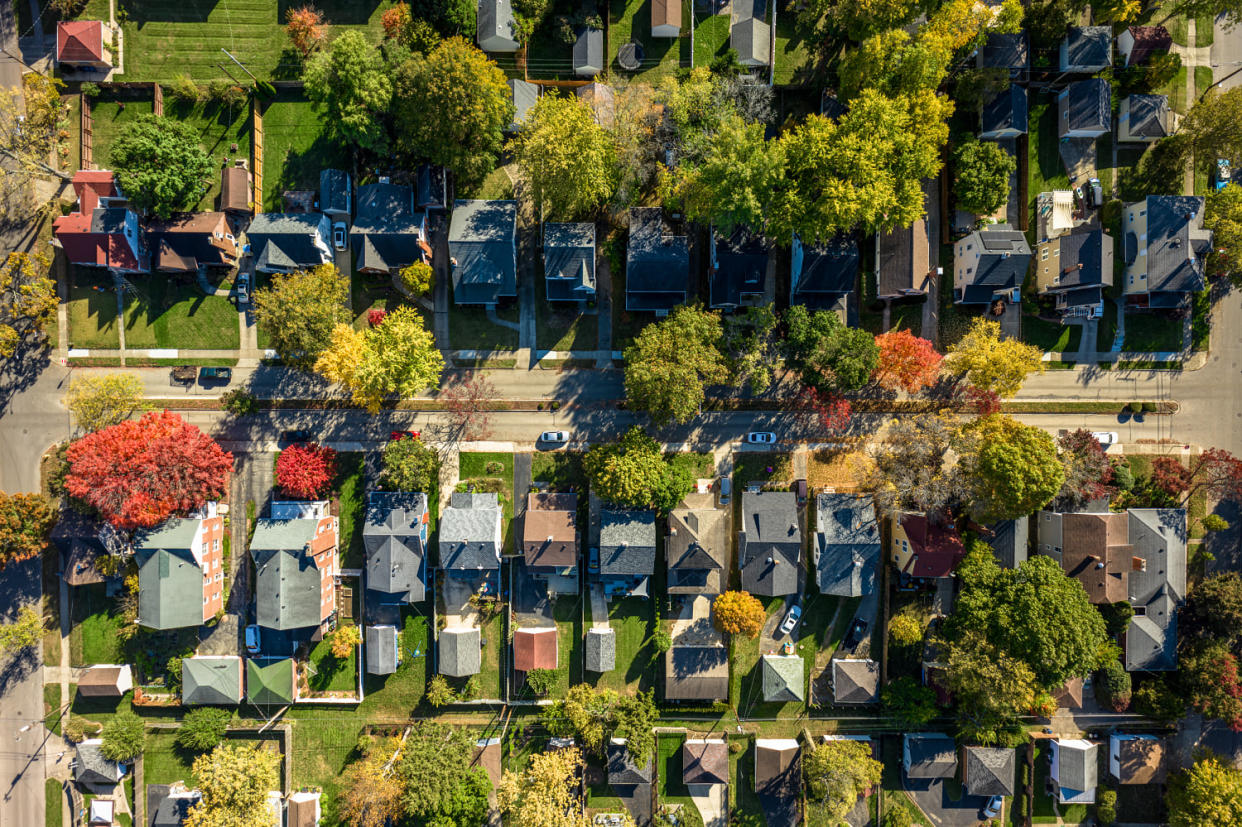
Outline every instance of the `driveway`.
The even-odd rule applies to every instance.
[[[690,796],[699,812],[705,827],[725,827],[727,820],[727,785],[723,784],[687,784]]]
[[[944,779],[925,780],[905,778],[903,773],[903,788],[914,800],[917,805],[929,818],[936,827],[971,827],[980,823],[979,816],[985,801],[985,797],[964,795],[957,801],[951,799]]]

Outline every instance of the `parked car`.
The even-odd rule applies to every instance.
[[[850,627],[845,637],[843,644],[845,649],[852,650],[860,643],[866,633],[869,625],[867,621],[861,618],[856,618]]]
[[[796,481],[796,493],[799,506],[805,504],[807,499],[807,481],[804,479],[800,479]]]
[[[1091,178],[1088,183],[1086,190],[1086,197],[1088,209],[1097,209],[1102,207],[1104,202],[1103,192],[1101,183],[1098,178]]]
[[[313,433],[307,429],[294,429],[282,431],[279,437],[279,443],[283,446],[287,446],[291,444],[307,442],[313,441],[314,437]]]
[[[234,289],[238,306],[249,305],[250,273],[239,273],[235,283]]]
[[[254,655],[260,653],[260,640],[259,627],[256,625],[247,625],[245,628],[245,644],[248,654]]]
[[[342,251],[346,249],[346,238],[347,228],[345,222],[337,222],[333,224],[333,241],[335,249]]]
[[[746,439],[747,443],[752,444],[774,444],[776,441],[776,435],[772,432],[748,432]]]
[[[563,444],[568,442],[569,434],[565,431],[548,431],[541,434],[538,441],[541,442],[556,444]]]
[[[599,573],[600,569],[600,553],[598,547],[593,547],[589,549],[588,560],[588,571],[591,573]]]
[[[227,383],[231,380],[232,372],[230,367],[216,366],[218,367],[202,367],[199,372],[199,381],[204,383],[209,382],[222,382]]]
[[[1106,450],[1111,446],[1119,442],[1119,436],[1117,432],[1102,432],[1092,432],[1091,435],[1098,441],[1102,448]]]
[[[731,479],[728,477],[722,477],[719,482],[719,500],[720,504],[724,505],[729,503],[731,499]]]
[[[1003,796],[996,795],[989,798],[984,807],[982,813],[982,818],[987,819],[995,818],[1000,815],[1003,804]]]
[[[409,439],[416,440],[421,437],[421,432],[409,430],[395,430],[390,432],[390,440],[395,441],[403,439]]]
[[[796,627],[802,615],[802,608],[795,602],[789,609],[784,620],[779,628],[780,633],[786,635],[790,634]]]

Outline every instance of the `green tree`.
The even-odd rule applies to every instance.
[[[550,733],[559,737],[574,737],[589,751],[602,756],[606,745],[617,724],[616,710],[620,697],[616,691],[609,689],[597,689],[587,684],[577,684],[569,689],[564,699],[560,699],[544,709],[543,720]]]
[[[329,347],[335,325],[350,321],[345,305],[349,294],[349,281],[330,263],[312,269],[274,275],[270,286],[256,290],[253,295],[256,322],[260,330],[268,336],[272,347],[286,363],[304,369],[313,368],[321,353]]]
[[[281,758],[279,752],[242,744],[225,743],[194,760],[192,770],[202,797],[200,803],[192,808],[185,823],[186,827],[265,827],[272,822],[266,804],[267,791],[280,788],[279,770]]]
[[[964,338],[950,347],[943,364],[947,369],[965,377],[968,383],[979,390],[993,392],[1002,398],[1008,398],[1017,393],[1028,374],[1043,371],[1042,354],[1039,349],[1013,338],[1000,338],[1000,323],[977,316]]]
[[[860,794],[880,783],[884,765],[872,758],[869,743],[849,740],[837,740],[815,744],[803,755],[802,774],[808,799],[818,802],[824,810],[828,823],[836,824],[844,822],[846,816],[856,803]]]
[[[1016,159],[993,141],[978,141],[971,138],[959,143],[954,152],[955,169],[954,190],[958,207],[968,212],[983,216],[991,215],[1008,202],[1010,190],[1010,177],[1017,169]]]
[[[1124,712],[1130,707],[1132,684],[1130,675],[1120,661],[1116,659],[1111,659],[1103,664],[1093,683],[1094,690],[1099,703],[1117,712]]]
[[[1242,577],[1236,572],[1225,572],[1204,578],[1194,585],[1188,593],[1186,603],[1179,613],[1179,636],[1184,640],[1195,638],[1220,640],[1236,652],[1242,644]]]
[[[59,301],[55,281],[48,276],[48,260],[40,253],[10,252],[0,266],[0,359],[12,358],[25,335],[43,332],[49,324],[54,324]]]
[[[112,144],[110,159],[118,185],[136,209],[167,219],[175,211],[192,209],[208,191],[214,167],[211,157],[201,147],[199,134],[184,122],[155,115],[142,115],[122,129]]]
[[[1167,797],[1170,824],[1174,827],[1205,827],[1209,825],[1242,824],[1242,773],[1210,754],[1198,759],[1189,771],[1170,777]]]
[[[957,448],[963,477],[968,487],[966,495],[972,517],[982,523],[1025,517],[1047,504],[1059,491],[1066,476],[1052,437],[1042,429],[1026,425],[1006,415],[992,414],[977,419],[961,429]]]
[[[613,736],[625,737],[627,750],[638,766],[644,766],[655,756],[656,744],[654,729],[658,722],[659,711],[655,704],[653,690],[648,690],[633,696],[621,696],[618,700],[615,711],[616,725]]]
[[[584,470],[590,482],[591,490],[604,501],[622,506],[642,507],[650,505],[667,472],[667,468],[658,442],[645,434],[639,426],[633,426],[617,444],[600,443],[588,451],[584,459]]]
[[[380,479],[380,486],[383,490],[426,493],[432,492],[438,483],[440,468],[440,460],[436,452],[417,439],[390,440],[383,448]]]
[[[334,140],[381,156],[388,152],[388,133],[384,122],[393,96],[393,82],[381,53],[361,31],[347,30],[334,39],[329,48],[316,54],[308,61],[304,74],[306,94],[320,110],[328,135]]]
[[[338,324],[332,333],[330,346],[321,354],[315,365],[315,370],[334,382],[340,383],[350,390],[352,399],[372,413],[377,413],[385,399],[395,394],[399,398],[410,397],[428,388],[436,387],[444,367],[443,356],[436,347],[432,332],[425,327],[421,316],[412,307],[402,306],[389,313],[379,325],[360,332],[346,323]]]
[[[770,387],[774,374],[780,371],[784,366],[775,310],[770,306],[752,307],[745,308],[723,320],[724,328],[723,348],[729,361],[729,369],[736,387],[748,387],[752,394],[762,394]]]
[[[224,737],[232,717],[231,711],[222,708],[202,707],[191,710],[185,715],[177,731],[176,740],[177,745],[188,750],[200,753],[205,752],[218,746]]]
[[[548,94],[540,96],[512,144],[515,159],[531,186],[540,215],[549,220],[569,220],[583,217],[610,199],[616,184],[616,166],[615,147],[609,134],[597,123],[589,106],[575,95],[563,96]]]
[[[747,123],[739,114],[731,113],[722,119],[718,128],[703,139],[700,163],[679,164],[674,171],[678,177],[673,184],[671,195],[690,219],[714,225],[719,232],[727,236],[740,226],[761,234],[765,229],[772,195],[782,177],[784,162],[782,149],[778,143],[765,140],[765,124]]]
[[[911,646],[922,642],[924,629],[921,621],[917,615],[908,611],[902,611],[890,617],[888,630],[891,644],[898,646]]]
[[[847,327],[836,313],[825,311],[809,312],[805,305],[793,305],[786,313],[785,319],[788,332],[786,337],[787,357],[790,366],[799,369],[803,383],[822,392],[847,392],[861,389],[869,382],[879,363],[879,347],[871,334],[860,328]]]
[[[930,687],[923,685],[913,678],[904,675],[892,681],[881,689],[881,704],[885,716],[892,718],[898,726],[907,729],[918,729],[924,727],[939,714],[935,691]]]
[[[1213,249],[1209,256],[1209,272],[1226,275],[1235,280],[1242,279],[1242,237],[1242,186],[1232,185],[1214,191],[1207,196],[1204,217],[1204,226],[1213,232]]]
[[[432,721],[425,720],[414,723],[402,747],[397,771],[404,784],[403,806],[406,815],[425,823],[479,824],[485,822],[488,809],[487,797],[491,786],[484,769],[471,766],[475,740],[468,730]]]
[[[706,385],[723,383],[729,376],[724,357],[719,348],[723,332],[718,314],[697,307],[681,306],[660,322],[646,326],[625,353],[625,386],[627,399],[631,406],[648,412],[656,424],[661,425],[674,421],[685,423],[698,413],[704,400]]]
[[[144,395],[144,386],[140,378],[131,374],[112,373],[79,375],[73,377],[65,403],[80,428],[86,432],[93,432],[116,424],[127,419],[141,406]]]
[[[816,20],[826,13],[833,28],[848,35],[851,40],[861,41],[873,34],[902,26],[910,22],[922,11],[926,11],[927,4],[918,0],[827,0],[818,0],[809,5],[806,14],[813,14]]]
[[[1174,687],[1169,679],[1163,675],[1146,681],[1133,693],[1133,711],[1142,716],[1163,723],[1172,723],[1186,714],[1187,701],[1178,688]]]
[[[428,263],[421,261],[410,264],[400,271],[401,283],[411,295],[416,297],[428,294],[434,285],[434,271]]]
[[[1193,105],[1182,121],[1177,133],[1189,137],[1195,161],[1205,167],[1214,163],[1217,158],[1242,158],[1242,131],[1237,128],[1242,119],[1242,87],[1234,87],[1224,91],[1218,87],[1209,91]],[[1236,0],[1232,0],[1236,8],[1242,8]]]
[[[846,50],[840,61],[840,94],[844,100],[853,100],[866,88],[875,89],[885,94],[896,95],[938,88],[947,73],[948,59],[942,50],[914,37],[903,29],[891,29],[867,38],[856,48]]]
[[[51,530],[57,519],[57,511],[52,501],[42,495],[21,493],[10,495],[0,491],[0,570],[12,563],[30,559],[38,555],[45,547]]]
[[[42,618],[38,611],[28,606],[23,606],[18,609],[16,619],[11,622],[0,623],[0,654],[11,654],[22,649],[34,647],[41,643],[44,629]]]
[[[444,706],[456,700],[456,694],[443,675],[437,674],[428,682],[426,697],[427,702],[436,708]]]
[[[459,191],[480,182],[492,170],[503,145],[503,132],[512,123],[515,112],[505,74],[479,50],[461,37],[452,37],[442,42],[426,56],[414,55],[396,70],[393,111],[397,135],[397,148],[410,158],[422,158],[444,166],[455,174]]]
[[[1035,677],[1028,665],[991,646],[977,633],[971,632],[949,644],[947,676],[949,687],[953,694],[964,737],[985,744],[994,744],[999,740],[1002,730],[1017,725],[1021,716],[1029,713],[1035,701]]]
[[[127,761],[139,755],[143,750],[145,735],[145,726],[142,720],[130,710],[122,710],[104,725],[101,735],[100,752],[107,758],[114,761]]]

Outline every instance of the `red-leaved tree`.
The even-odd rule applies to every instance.
[[[165,411],[148,413],[137,420],[129,420],[90,434],[69,446],[65,454],[69,464],[64,486],[70,495],[96,508],[105,519],[118,528],[129,529],[152,527],[177,513],[193,510],[207,501],[222,497],[226,490],[227,477],[233,466],[233,457],[201,430],[187,423],[175,414]]]
[[[903,390],[912,395],[935,383],[939,373],[942,357],[929,340],[915,336],[909,330],[897,330],[875,336],[875,340],[879,350],[879,362],[873,378],[880,386],[890,390]]]
[[[813,414],[817,419],[820,426],[829,433],[836,433],[844,430],[849,426],[852,415],[852,406],[848,400],[834,394],[821,392],[806,386],[799,397],[804,410]]]
[[[966,407],[981,416],[986,416],[1000,412],[1000,397],[994,390],[978,388],[972,385],[967,387],[964,392],[964,399]]]
[[[278,486],[284,494],[296,499],[317,499],[326,494],[336,474],[336,450],[313,443],[293,444],[281,452],[276,462],[276,480]]]
[[[386,39],[395,40],[401,40],[411,22],[411,13],[409,5],[403,1],[383,13],[381,17],[381,23],[384,30]]]
[[[472,372],[465,375],[462,379],[443,388],[439,396],[446,404],[452,422],[450,437],[453,441],[475,441],[484,439],[491,433],[491,408],[498,395],[493,385],[486,377]]]
[[[1109,485],[1113,478],[1113,468],[1099,441],[1086,429],[1078,429],[1060,435],[1057,440],[1058,454],[1065,469],[1065,481],[1057,497],[1058,503],[1070,510],[1075,510],[1091,500],[1111,494],[1113,490]]]
[[[1191,473],[1189,469],[1182,465],[1178,458],[1169,456],[1159,456],[1152,461],[1151,480],[1158,488],[1172,497],[1178,498],[1189,489],[1191,481]]]
[[[294,47],[303,57],[308,56],[326,40],[326,29],[322,12],[309,6],[304,6],[296,9],[292,8],[288,9],[286,17],[287,22],[286,31]]]
[[[1162,490],[1174,497],[1184,496],[1188,498],[1198,491],[1203,490],[1208,496],[1221,499],[1242,500],[1242,461],[1226,450],[1210,448],[1191,458],[1189,468],[1184,467],[1177,458],[1166,456],[1156,458],[1152,463],[1152,481]]]
[[[368,311],[367,321],[370,327],[377,327],[382,324],[388,315],[386,310],[377,308],[373,308]]]

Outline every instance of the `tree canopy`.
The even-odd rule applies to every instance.
[[[330,263],[312,269],[274,275],[270,286],[258,289],[253,294],[256,322],[260,330],[268,336],[272,347],[286,363],[302,368],[312,368],[321,353],[329,347],[335,326],[350,321],[345,305],[349,294],[349,280]]]
[[[978,317],[972,323],[966,335],[958,342],[950,346],[944,362],[947,369],[965,377],[966,381],[975,388],[996,393],[1000,398],[1008,398],[1017,393],[1028,374],[1043,371],[1042,353],[1038,348],[1013,338],[1000,338],[1000,323]]]
[[[584,470],[596,495],[606,502],[625,507],[643,508],[653,506],[666,512],[675,507],[693,489],[693,479],[682,465],[665,459],[658,442],[644,433],[640,427],[634,425],[616,444],[601,443],[590,449],[584,457]]]
[[[641,692],[634,696],[623,696],[611,689],[598,689],[586,684],[577,684],[570,688],[564,699],[557,700],[545,708],[543,719],[550,733],[560,737],[573,737],[583,744],[587,751],[603,756],[609,740],[614,737],[624,737],[631,757],[637,765],[644,766],[654,757],[655,749],[654,727],[659,715],[651,692]]]
[[[1234,87],[1224,91],[1219,87],[1208,91],[1201,99],[1195,102],[1182,121],[1177,133],[1189,138],[1196,163],[1203,165],[1214,164],[1217,158],[1242,158],[1242,131],[1237,128],[1242,119],[1242,87]]]
[[[627,399],[632,406],[648,412],[656,424],[661,425],[671,421],[686,423],[699,412],[705,397],[705,385],[722,383],[728,379],[727,365],[718,345],[723,335],[719,315],[694,306],[680,306],[663,320],[646,326],[625,353],[625,386]]]
[[[208,190],[214,168],[212,158],[202,148],[199,136],[193,128],[179,120],[153,115],[142,115],[123,128],[112,144],[110,158],[118,186],[137,210],[151,213],[161,218],[169,218],[173,212],[193,208]]]
[[[393,767],[388,766],[390,760],[397,756],[402,742],[397,738],[371,738],[367,742],[361,758],[346,765],[341,781],[340,808],[349,827],[380,827],[399,822],[403,812],[401,799],[404,789],[401,779]]]
[[[1098,440],[1086,429],[1079,429],[1059,435],[1057,439],[1058,453],[1064,470],[1065,480],[1056,497],[1056,502],[1064,511],[1077,511],[1089,501],[1107,495],[1113,490],[1110,485],[1113,479],[1113,466]]]
[[[861,741],[836,740],[816,744],[805,753],[802,762],[802,775],[808,799],[818,802],[826,810],[827,823],[837,824],[845,822],[846,816],[855,805],[861,793],[880,783],[884,765],[872,758],[869,744]]]
[[[339,324],[333,330],[329,347],[321,354],[314,368],[329,379],[348,388],[354,402],[377,414],[386,399],[396,394],[397,398],[411,397],[426,389],[436,387],[444,367],[443,357],[436,345],[432,332],[425,327],[421,316],[410,306],[401,306],[386,315],[379,325],[360,331],[345,323]]]
[[[328,135],[338,142],[354,146],[382,156],[388,152],[388,132],[385,119],[393,94],[393,83],[382,54],[361,31],[351,29],[345,31],[333,40],[329,48],[314,55],[307,64],[304,73],[306,95],[319,107]]]
[[[1024,424],[1002,413],[981,417],[962,428],[958,448],[962,476],[968,486],[967,499],[971,516],[983,524],[1001,520],[1023,518],[1047,504],[1059,491],[1065,479],[1065,472],[1051,436],[1042,429]]]
[[[801,304],[792,306],[785,314],[787,359],[790,366],[799,369],[804,384],[822,393],[855,391],[865,386],[878,367],[880,351],[874,337],[860,328],[847,327],[836,313],[829,311],[809,311]]]
[[[114,425],[127,419],[140,407],[144,394],[144,386],[140,377],[124,373],[77,375],[73,377],[65,402],[80,429],[90,432]]]
[[[902,329],[876,335],[875,340],[878,350],[878,363],[872,378],[881,387],[891,390],[902,390],[910,394],[917,393],[935,383],[939,374],[942,358],[929,340],[913,335],[910,331]]]
[[[512,145],[514,156],[531,187],[540,214],[548,220],[570,220],[584,217],[608,200],[613,194],[616,181],[616,164],[615,147],[610,136],[596,121],[590,107],[576,96],[541,95],[529,112]]]
[[[69,129],[67,104],[61,98],[60,91],[65,85],[60,79],[38,72],[23,73],[21,88],[5,87],[0,90],[0,156],[15,162],[14,167],[6,167],[6,174],[0,177],[0,186],[5,186],[5,194],[9,194],[8,185],[13,183],[24,184],[28,182],[30,174],[47,174],[66,180],[71,177],[54,166],[48,160],[60,155],[60,132]]]
[[[52,501],[42,495],[21,493],[10,495],[0,491],[0,570],[12,563],[27,560],[40,554],[57,519],[57,511]]]
[[[1170,823],[1175,827],[1203,827],[1207,825],[1242,824],[1242,772],[1227,765],[1215,756],[1207,755],[1199,758],[1189,771],[1173,775],[1169,780],[1167,799]]]
[[[671,195],[690,219],[714,225],[715,229],[726,236],[740,226],[761,235],[765,231],[772,197],[782,177],[784,160],[780,144],[765,140],[765,129],[763,123],[748,123],[737,112],[730,112],[722,118],[715,130],[696,139],[701,145],[693,153],[701,158],[697,163],[689,162],[676,166]]]
[[[969,139],[958,144],[954,152],[954,191],[959,209],[982,216],[988,216],[995,212],[1008,201],[1010,190],[1010,177],[1017,169],[1016,159],[994,142]]]
[[[425,719],[414,724],[402,748],[398,770],[403,786],[402,804],[406,815],[426,823],[448,823],[466,825],[484,823],[488,809],[487,797],[492,785],[482,767],[471,767],[475,740],[468,730]]]
[[[498,792],[499,809],[509,823],[542,827],[588,827],[592,822],[584,811],[578,792],[578,776],[584,765],[581,752],[573,747],[546,752],[532,753],[527,767],[520,773],[505,771]],[[633,827],[633,821],[625,815],[627,827]]]
[[[984,744],[997,743],[1003,730],[1016,725],[1020,717],[1029,713],[1035,701],[1036,689],[1035,676],[1028,665],[991,645],[973,630],[952,642],[948,648],[947,678],[956,706],[963,733],[966,737]]]
[[[391,491],[430,493],[439,480],[440,461],[436,452],[417,439],[396,439],[385,444],[382,455],[380,479],[380,489]]]
[[[115,761],[128,761],[140,754],[143,750],[145,739],[145,725],[142,719],[129,710],[121,710],[106,723],[102,729],[100,751],[106,758]]]
[[[883,441],[872,446],[871,454],[874,464],[868,474],[867,487],[874,491],[877,504],[886,514],[901,510],[923,511],[936,520],[945,516],[950,504],[960,493],[960,478],[957,468],[945,460],[956,434],[956,423],[946,417],[920,414],[890,421]]]
[[[1236,280],[1242,277],[1242,186],[1231,185],[1207,194],[1203,225],[1213,232],[1213,250],[1209,255],[1210,271],[1228,276]]]
[[[767,616],[765,609],[759,600],[745,591],[727,591],[718,595],[712,603],[712,621],[717,630],[727,634],[735,634],[750,638],[756,638],[762,629]]]
[[[56,283],[48,274],[48,261],[40,254],[33,255],[23,252],[10,252],[0,266],[0,360],[13,357],[22,338],[32,333],[41,332],[50,324],[55,324],[56,311],[59,304]]]
[[[238,743],[226,743],[195,759],[192,770],[203,799],[189,811],[186,827],[266,827],[272,820],[265,801],[269,790],[280,789],[279,770],[281,757],[278,752]]]

